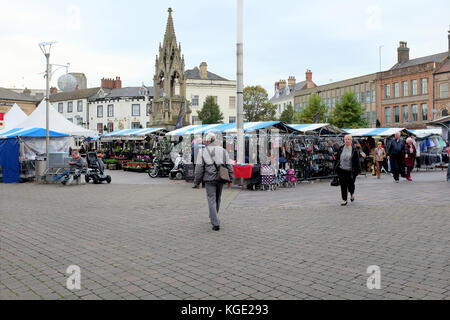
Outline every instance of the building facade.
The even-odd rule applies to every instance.
[[[0,88],[0,114],[6,115],[15,103],[23,110],[26,115],[30,115],[36,108],[42,99],[40,97],[36,97],[29,95],[26,90],[25,93],[20,93],[4,88]]]
[[[96,130],[101,134],[121,129],[129,129],[146,128],[151,127],[149,119],[152,97],[153,99],[153,88],[144,86],[139,87],[112,88],[100,88],[96,94],[88,98],[88,107],[89,117],[88,128],[92,130]]]
[[[303,110],[307,105],[309,99],[313,93],[316,93],[328,107],[329,112],[333,110],[336,105],[345,92],[349,91],[354,93],[357,99],[365,109],[364,118],[367,120],[369,127],[376,127],[377,122],[376,105],[377,98],[376,93],[376,73],[366,75],[354,78],[336,82],[307,89],[297,90],[294,95],[294,108],[296,112]]]
[[[432,55],[410,60],[409,57],[409,49],[406,42],[400,42],[398,49],[398,62],[389,70],[377,74],[377,112],[381,127],[403,127],[413,129],[426,128],[426,123],[431,120],[435,119],[437,115],[437,111],[434,107],[434,98],[436,94],[435,90],[433,73],[439,68],[442,63],[448,56],[447,52]]]
[[[50,95],[50,101],[54,108],[60,113],[67,119],[73,123],[88,129],[90,128],[89,123],[89,110],[88,99],[96,94],[100,89],[100,87],[86,89],[76,90],[72,92],[65,92],[55,93]]]
[[[450,96],[449,92],[450,82],[450,29],[448,32],[448,53],[447,57],[440,67],[435,71],[433,75],[434,79],[433,83],[434,87],[433,91],[434,93],[434,108],[437,112],[437,118],[440,118],[448,116],[450,111]]]
[[[237,114],[236,103],[236,89],[237,91],[236,81],[232,80],[228,80],[213,73],[208,71],[206,62],[202,62],[199,67],[186,71],[186,95],[190,103],[191,110],[192,112],[189,120],[191,124],[196,124],[200,123],[198,116],[198,112],[202,109],[203,104],[208,96],[212,96],[219,107],[223,115],[222,123],[232,123],[236,122]]]
[[[291,104],[295,108],[295,103],[294,98],[297,91],[308,89],[316,87],[316,84],[312,80],[312,74],[311,70],[307,70],[305,80],[298,83],[296,82],[296,78],[292,76],[288,78],[287,83],[286,80],[281,80],[275,83],[274,96],[268,101],[276,106],[276,118],[280,117],[283,111]]]

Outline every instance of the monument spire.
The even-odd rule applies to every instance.
[[[174,39],[176,39],[175,33],[172,15],[172,8],[169,8],[168,11],[169,14],[166,27],[165,38],[165,43],[167,44]],[[176,40],[175,40],[175,44],[176,42]]]

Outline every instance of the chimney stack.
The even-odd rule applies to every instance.
[[[206,62],[202,62],[200,65],[200,75],[201,79],[207,79],[207,64]]]
[[[306,74],[306,79],[307,83],[311,83],[312,81],[312,74],[311,70],[307,69]]]
[[[280,80],[278,84],[279,84],[279,89],[283,89],[286,88],[286,80]]]
[[[450,59],[450,27],[449,25],[448,36],[448,48],[449,46],[448,51],[448,56]]]
[[[296,80],[295,76],[290,76],[288,79],[288,85],[289,87],[294,86],[295,86],[296,82]]]
[[[279,81],[275,82],[275,92],[279,90],[279,82],[277,82]]]
[[[410,50],[407,46],[407,42],[401,41],[399,42],[398,53],[398,63],[403,63],[409,61],[409,50]]]
[[[120,77],[116,77],[115,81],[114,79],[102,78],[101,81],[101,87],[107,89],[118,89],[122,88],[122,83],[120,79]]]

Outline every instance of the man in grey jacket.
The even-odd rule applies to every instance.
[[[213,144],[216,139],[215,133],[208,133],[205,139],[205,143],[206,147],[199,150],[196,161],[195,172],[195,184],[198,185],[202,182],[205,182],[207,198],[209,209],[209,217],[214,231],[220,231],[220,221],[218,215],[223,187],[223,182],[218,180],[218,169],[221,165],[226,164],[231,182],[233,178],[233,169],[225,149],[219,146]],[[231,183],[228,183],[228,187],[231,188]]]

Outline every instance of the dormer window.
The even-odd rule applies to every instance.
[[[105,97],[105,93],[103,89],[101,88],[98,93],[98,95],[100,98],[104,98]]]

